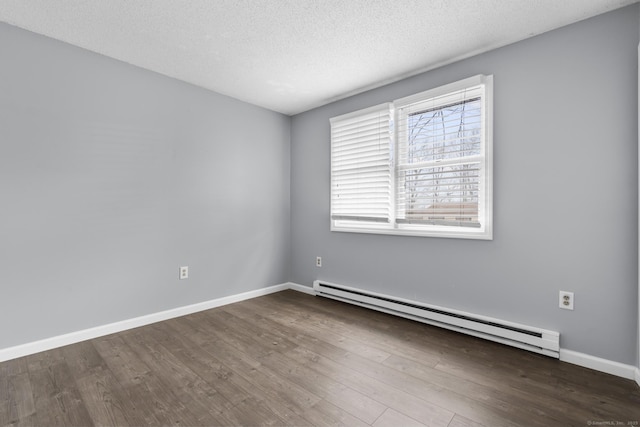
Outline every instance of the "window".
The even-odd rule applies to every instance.
[[[452,84],[363,110],[331,118],[331,230],[338,231],[486,239],[492,239],[492,118],[492,76],[476,76]]]

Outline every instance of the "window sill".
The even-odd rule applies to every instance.
[[[493,234],[490,228],[485,227],[474,229],[467,229],[461,230],[457,227],[436,226],[423,228],[415,227],[410,228],[399,226],[394,227],[386,226],[377,227],[372,225],[360,226],[356,224],[342,225],[337,225],[332,222],[331,227],[332,232],[362,233],[369,234],[395,235],[400,236],[426,237],[449,238],[480,240],[493,240]]]

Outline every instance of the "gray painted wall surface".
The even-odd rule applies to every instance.
[[[289,213],[290,117],[250,105],[38,35],[0,23],[0,326],[0,349],[160,311],[286,282],[290,274],[290,222]],[[177,279],[179,265],[190,266],[190,279],[183,281]]]
[[[293,117],[292,124],[291,214],[292,218],[292,281],[308,286],[317,278],[553,330],[561,332],[561,347],[628,364],[636,364],[638,304],[637,242],[638,184],[637,173],[638,5],[628,7],[337,102]],[[392,100],[481,73],[494,75],[494,241],[484,241],[375,235],[329,232],[329,117]],[[558,309],[558,290],[575,291],[575,312]],[[314,267],[317,254],[323,257],[323,268]]]

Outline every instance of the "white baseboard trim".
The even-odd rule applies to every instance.
[[[3,349],[0,349],[0,362],[9,360],[99,337],[178,317],[269,294],[289,289],[315,296],[315,291],[310,287],[290,282],[281,284],[203,302],[164,311],[62,335]],[[608,360],[569,350],[560,349],[560,360],[566,362],[636,381],[640,387],[640,368]]]
[[[288,285],[288,289],[296,290],[296,291],[304,293],[315,296],[316,294],[315,290],[311,287],[302,285],[296,283],[289,282],[284,285]]]
[[[560,349],[560,360],[566,362],[624,378],[638,381],[638,368],[632,365],[628,365],[613,361],[569,350]]]
[[[0,362],[9,360],[68,345],[154,323],[245,300],[289,289],[310,293],[306,290],[311,288],[291,283],[280,284],[242,293],[181,307],[96,327],[53,337],[8,348],[0,349]]]

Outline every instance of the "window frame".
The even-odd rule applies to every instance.
[[[389,102],[392,129],[390,173],[391,177],[390,212],[389,222],[373,222],[333,219],[330,212],[330,231],[411,236],[453,238],[488,240],[493,240],[493,75],[477,75],[455,82]],[[408,223],[398,223],[396,219],[397,205],[397,192],[399,152],[398,132],[400,127],[399,118],[399,110],[415,103],[419,103],[477,86],[481,86],[482,117],[481,153],[478,157],[480,168],[479,179],[478,210],[480,227],[472,227]],[[352,117],[371,109],[369,108],[332,118],[330,123],[343,117]],[[334,196],[333,184],[330,190],[331,200]],[[331,141],[332,150],[335,143]],[[333,172],[331,178],[333,183]]]

